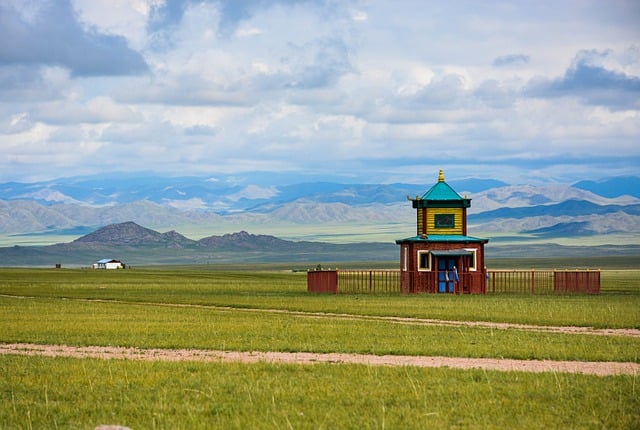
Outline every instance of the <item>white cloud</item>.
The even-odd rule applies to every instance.
[[[148,37],[146,29],[146,23],[149,18],[152,7],[160,5],[163,0],[112,0],[108,2],[89,0],[72,0],[80,22],[86,30],[97,29],[105,33],[117,35],[125,37],[132,48],[139,50],[144,48],[148,42]]]
[[[279,192],[276,187],[263,187],[256,185],[251,184],[248,185],[240,191],[234,194],[228,196],[229,199],[234,201],[242,199],[267,199],[276,196]]]
[[[351,16],[354,21],[356,21],[363,22],[368,20],[368,15],[366,12],[362,11],[353,11]]]
[[[242,28],[238,28],[235,33],[235,36],[240,38],[247,37],[257,36],[263,34],[263,32],[261,29],[254,27],[244,27]]]
[[[62,0],[54,2],[43,2],[35,9],[28,8],[28,18],[24,19],[24,8],[20,5],[0,4],[0,56],[2,64],[30,66],[56,66],[68,69],[73,76],[123,76],[145,73],[148,69],[143,57],[137,52],[129,48],[124,37],[97,32],[92,28],[83,28],[76,18],[76,14],[69,0]]]
[[[36,68],[25,65],[10,65],[4,66],[0,65],[0,99],[14,106],[29,103],[37,103],[76,97],[81,90],[80,85],[71,78],[68,70],[57,66]]]
[[[110,97],[100,96],[84,101],[65,100],[47,103],[42,103],[34,109],[33,119],[50,124],[68,124],[89,123],[108,123],[112,122],[123,123],[139,122],[142,118],[139,114],[129,107],[125,105],[115,103]]]
[[[168,205],[181,210],[194,210],[205,209],[209,206],[202,199],[198,198],[189,198],[191,199],[179,200],[173,200],[165,199],[165,201]]]
[[[636,2],[620,0],[606,5],[599,1],[565,0],[554,3],[489,2],[481,9],[473,2],[433,2],[426,6],[421,0],[380,1],[275,1],[271,2],[124,0],[79,0],[43,3],[4,1],[0,18],[0,143],[0,180],[19,180],[37,169],[42,176],[116,170],[155,170],[170,174],[187,171],[204,173],[262,170],[312,172],[316,171],[369,178],[399,178],[425,166],[451,165],[461,176],[471,171],[508,180],[513,176],[563,171],[563,177],[591,172],[596,176],[606,176],[601,167],[604,158],[619,171],[636,168],[640,158],[637,140],[640,129],[640,38],[634,16],[640,16]],[[44,52],[41,40],[60,40]]]

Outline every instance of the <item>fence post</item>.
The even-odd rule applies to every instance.
[[[494,295],[495,293],[495,289],[496,279],[495,281],[496,276],[496,272],[495,271],[491,274],[492,282],[492,289]]]
[[[531,294],[535,294],[535,272],[532,268],[531,273]]]
[[[372,272],[370,269],[369,274],[369,290],[371,293],[373,286],[372,287],[373,280]]]

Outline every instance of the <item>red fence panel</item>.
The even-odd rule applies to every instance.
[[[338,270],[319,270],[317,271],[311,271],[307,272],[307,291],[317,293],[327,293],[338,294]]]
[[[562,293],[575,293],[600,294],[600,271],[567,271],[565,272],[554,272],[554,280],[555,292]]]
[[[487,281],[487,292],[494,294],[508,293],[523,294],[581,293],[592,294],[599,294],[600,290],[600,271],[555,271],[533,270],[529,271],[521,270],[493,270],[488,272]]]

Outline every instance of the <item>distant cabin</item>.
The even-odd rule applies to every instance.
[[[118,260],[112,259],[102,259],[93,264],[93,268],[96,269],[123,269],[125,268],[125,264]]]

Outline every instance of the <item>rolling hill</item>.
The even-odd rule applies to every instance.
[[[0,266],[45,266],[52,267],[57,264],[68,266],[89,266],[94,262],[103,258],[117,258],[129,265],[241,263],[298,262],[310,263],[312,268],[319,263],[330,261],[351,261],[355,260],[370,261],[384,261],[393,260],[397,257],[398,249],[394,243],[372,243],[338,244],[304,241],[290,241],[267,235],[254,235],[244,231],[218,236],[211,236],[198,240],[192,240],[174,231],[163,233],[143,227],[131,221],[117,224],[108,225],[70,242],[44,246],[22,246],[0,247]]]
[[[590,180],[584,180],[573,184],[573,187],[589,191],[596,194],[606,197],[613,198],[626,195],[640,198],[640,177],[630,176],[621,176],[623,177],[608,178],[596,181]]]
[[[640,215],[640,204],[622,205],[600,205],[584,200],[575,200],[571,199],[556,204],[502,208],[471,215],[469,217],[469,222],[478,222],[503,218],[519,219],[533,217],[545,216],[556,217],[567,216],[578,217],[588,215],[604,215],[619,212],[624,212],[630,215]]]
[[[206,210],[222,214],[248,210],[259,211],[262,205],[281,205],[303,199],[320,203],[342,203],[350,205],[359,205],[375,203],[382,204],[396,203],[407,195],[423,194],[432,185],[424,184],[354,184],[323,181],[279,183],[275,174],[266,179],[258,174],[244,178],[238,178],[232,175],[209,178],[187,176],[183,177],[168,177],[149,174],[115,174],[98,176],[62,178],[56,180],[30,183],[20,183],[12,182],[0,184],[0,200],[10,201],[21,200],[34,201],[46,205],[59,203],[101,207],[114,206],[143,201],[184,210]],[[503,182],[489,179],[465,179],[449,183],[459,191],[476,192],[507,185]]]
[[[169,248],[183,248],[195,244],[196,242],[172,230],[165,233],[161,233],[141,226],[133,222],[124,222],[124,223],[108,225],[96,231],[81,237],[73,241],[73,243],[80,244],[88,244],[92,243],[105,245],[128,246],[147,246],[152,245],[161,246]]]
[[[52,244],[56,241],[77,239],[81,235],[108,225],[130,221],[157,230],[187,230],[201,238],[207,234],[243,230],[276,235],[284,239],[341,242],[389,241],[412,234],[416,215],[405,197],[421,195],[433,185],[407,184],[346,184],[322,181],[295,183],[269,182],[263,177],[241,179],[232,177],[208,178],[189,177],[169,178],[150,175],[114,175],[62,179],[30,184],[0,183],[0,234],[5,244]],[[619,236],[608,241],[606,235],[627,235],[631,244],[640,233],[640,202],[637,177],[622,177],[597,182],[581,181],[573,186],[557,184],[539,186],[506,184],[495,180],[468,179],[448,182],[461,194],[473,198],[468,220],[470,233],[478,236],[521,235],[548,240],[567,238],[587,238],[598,236],[599,243],[617,243]],[[187,246],[185,239],[162,237],[159,241],[167,241],[177,248]]]
[[[126,222],[106,226],[70,242],[44,246],[22,246],[0,247],[0,266],[53,267],[59,265],[66,267],[89,267],[95,262],[103,258],[115,258],[125,263],[129,268],[142,265],[203,264],[243,264],[250,268],[252,264],[277,263],[291,263],[294,267],[311,269],[320,264],[354,261],[381,262],[392,265],[399,257],[399,247],[394,243],[361,243],[339,244],[305,241],[290,241],[267,235],[255,235],[245,231],[193,240],[173,231],[161,233],[132,222]],[[550,258],[557,257],[583,257],[640,255],[640,245],[630,246],[611,245],[587,247],[546,244],[532,244],[525,246],[509,246],[487,247],[487,258],[514,258],[538,255]]]

